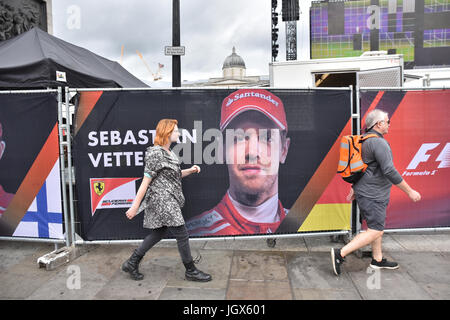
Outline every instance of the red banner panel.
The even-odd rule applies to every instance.
[[[378,108],[388,112],[391,122],[389,132],[385,137],[390,144],[393,152],[395,166],[400,174],[410,186],[421,194],[422,200],[416,203],[412,202],[400,189],[393,187],[391,193],[391,199],[387,211],[386,229],[438,227],[445,227],[450,226],[450,114],[450,90],[437,90],[433,91],[375,92],[363,92],[361,96],[361,110],[363,117],[371,108]]]

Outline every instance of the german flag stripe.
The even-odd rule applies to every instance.
[[[350,119],[321,163],[290,210],[289,213],[280,225],[276,232],[279,233],[293,233],[297,232],[310,213],[313,208],[321,196],[336,174],[337,166],[339,159],[339,154],[340,142],[344,135],[349,135],[351,128],[351,119]]]

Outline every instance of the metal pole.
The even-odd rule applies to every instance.
[[[180,0],[173,0],[173,15],[172,38],[172,46],[180,46]],[[181,87],[181,55],[172,55],[172,87]]]
[[[361,122],[360,93],[360,89],[358,84],[357,83],[356,90],[356,106],[357,132],[356,134],[360,135],[361,133]],[[351,203],[353,204],[351,205],[356,207],[356,214],[355,216],[356,220],[355,224],[356,226],[355,230],[355,234],[357,234],[361,231],[360,214],[359,208],[357,205],[355,200]]]
[[[43,93],[57,93],[57,90],[55,89],[41,89],[39,90],[6,90],[0,91],[0,94],[26,94]]]
[[[361,114],[360,97],[360,92],[357,87],[357,93],[356,110],[357,128],[357,132],[356,134],[360,135],[361,133]]]
[[[361,87],[360,90],[363,91],[412,91],[431,90],[445,90],[450,88],[448,87],[443,86],[441,87]]]
[[[274,26],[273,19],[273,13],[274,11],[275,13],[276,7],[271,6],[270,10],[271,28],[270,30],[271,34],[271,61],[272,63],[275,62],[275,59],[273,55],[274,44],[273,37],[274,28],[276,28],[276,26]]]
[[[96,89],[91,88],[69,89],[69,92],[91,92],[102,91],[106,92],[111,91],[165,91],[193,90],[197,91],[202,90],[213,90],[217,91],[224,90],[254,89],[256,87],[240,87],[236,86],[218,87],[210,87],[194,87],[162,88],[94,88]],[[264,90],[276,90],[293,91],[297,90],[308,91],[329,91],[342,90],[346,91],[349,90],[349,87],[306,87],[302,88],[290,87],[265,87]]]
[[[354,95],[353,89],[353,85],[351,85],[349,86],[350,92],[350,111],[351,119],[350,117],[351,125],[351,134],[353,134],[353,112],[354,106],[353,93]],[[353,230],[353,221],[354,223],[353,210],[351,206],[350,213],[350,229],[348,233],[349,238],[351,238]]]
[[[348,231],[344,230],[345,231],[317,232],[308,233],[278,234],[269,235],[241,236],[233,236],[215,237],[193,238],[189,238],[189,241],[217,241],[240,240],[247,240],[266,239],[293,238],[316,237],[321,237],[337,235],[348,235]],[[76,240],[75,243],[82,245],[106,244],[110,245],[115,244],[140,244],[143,240],[138,239],[136,240],[96,240],[92,241]],[[160,242],[175,242],[177,239],[164,239]]]
[[[350,105],[351,123],[351,134],[353,134],[353,120],[355,116],[354,112],[354,108],[353,91],[353,85],[351,85],[349,86],[350,92]]]
[[[59,126],[58,124],[59,136],[60,162],[60,166],[61,184],[63,203],[63,207],[65,226],[65,234],[66,246],[70,246],[69,233],[69,218],[67,206],[66,182],[65,175],[65,163],[64,146],[67,145],[64,139],[62,128],[63,128],[62,105],[62,88],[58,86],[58,118]]]
[[[69,199],[70,213],[71,219],[72,245],[76,244],[75,243],[75,224],[74,220],[75,218],[73,202],[73,182],[72,171],[71,146],[71,142],[70,119],[69,95],[69,88],[65,86],[65,95],[66,115],[67,121],[66,119],[67,131],[67,149],[68,165]]]
[[[406,233],[425,232],[448,232],[450,231],[450,227],[435,227],[433,228],[421,228],[401,229],[386,229],[385,228],[384,233]]]
[[[8,237],[0,236],[0,241],[3,240],[9,241],[24,242],[34,242],[45,243],[64,244],[65,242],[65,240],[61,239],[57,240],[59,239],[40,238],[17,237]]]

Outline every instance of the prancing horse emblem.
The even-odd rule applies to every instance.
[[[98,181],[100,182],[96,182],[92,185],[94,186],[94,191],[95,191],[97,195],[101,196],[102,195],[104,191],[105,183],[102,181]]]

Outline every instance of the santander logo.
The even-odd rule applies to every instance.
[[[279,103],[275,100],[272,97],[268,91],[269,95],[264,94],[262,93],[250,91],[251,92],[239,93],[241,94],[236,94],[232,97],[229,97],[227,101],[226,106],[228,107],[234,102],[244,98],[253,97],[259,98],[265,100],[269,102],[275,106],[278,107]]]

